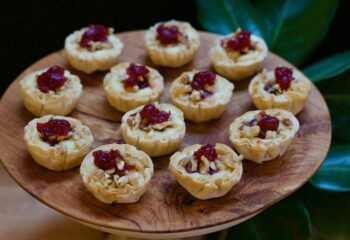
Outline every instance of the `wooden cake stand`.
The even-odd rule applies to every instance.
[[[106,100],[102,86],[102,82],[105,72],[87,75],[73,69],[67,62],[62,50],[44,57],[25,70],[11,85],[1,99],[0,114],[0,150],[2,164],[19,185],[38,200],[52,208],[82,223],[101,230],[123,236],[146,238],[178,238],[201,235],[227,228],[246,220],[291,194],[307,182],[319,167],[325,158],[329,148],[331,139],[331,127],[329,111],[325,102],[318,90],[313,85],[306,107],[297,117],[300,122],[300,129],[288,150],[282,157],[260,165],[244,160],[244,171],[242,179],[228,194],[221,198],[203,201],[194,198],[182,188],[168,170],[169,156],[154,158],[155,170],[150,186],[139,202],[132,204],[115,204],[109,205],[99,202],[84,187],[79,172],[79,168],[61,172],[56,172],[45,169],[34,162],[27,151],[23,138],[23,128],[34,116],[24,108],[20,92],[19,81],[25,74],[57,64],[76,74],[82,79],[83,92],[76,110],[70,115],[80,120],[91,129],[95,140],[94,147],[112,142],[123,143],[119,129],[122,113],[111,107]],[[211,69],[208,54],[209,46],[217,35],[201,32],[200,36],[201,44],[199,52],[191,63],[183,67],[174,69],[155,67],[147,57],[143,45],[143,30],[117,34],[124,43],[124,49],[117,62],[130,61],[144,64],[158,69],[165,79],[165,90],[159,102],[170,102],[169,89],[172,81],[183,72],[195,69]],[[229,125],[235,118],[254,107],[247,91],[249,80],[235,83],[235,90],[226,112],[220,119],[199,124],[186,121],[187,132],[181,147],[197,143],[222,143],[230,145],[228,134]],[[279,65],[292,65],[270,52],[263,66],[270,70]]]

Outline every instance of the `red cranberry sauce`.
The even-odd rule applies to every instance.
[[[59,138],[64,140],[64,137],[67,137],[72,128],[71,124],[68,121],[64,120],[56,119],[52,119],[45,123],[37,123],[37,127],[36,125],[37,130],[40,134],[43,141],[47,142],[51,145],[55,145],[56,144],[60,141]]]
[[[148,75],[149,71],[146,66],[140,65],[136,65],[135,63],[131,63],[127,69],[128,78],[123,81],[124,87],[125,88],[131,88],[137,85],[139,89],[142,89],[148,87],[149,85],[147,78],[147,73]]]
[[[91,24],[83,35],[79,43],[80,47],[85,48],[87,48],[90,42],[107,42],[108,40],[109,30],[107,27],[97,24]]]
[[[115,169],[114,174],[121,176],[127,175],[126,174],[126,170],[134,170],[135,166],[131,164],[125,163],[124,159],[119,150],[113,150],[113,149],[109,151],[98,150],[93,152],[94,162],[95,165],[99,168],[103,170]],[[119,161],[124,161],[124,165],[122,169],[117,168],[117,162]]]
[[[293,75],[293,71],[291,68],[285,67],[276,67],[274,71],[276,82],[280,87],[283,90],[287,90],[290,86],[291,82],[294,78]]]
[[[234,38],[224,39],[222,40],[221,45],[225,48],[232,51],[238,51],[240,52],[244,50],[245,49],[253,49],[253,47],[250,40],[251,34],[249,31],[245,30],[242,30],[237,33],[236,33]]]
[[[64,75],[64,69],[56,65],[54,65],[44,72],[37,77],[37,83],[39,90],[43,92],[44,93],[48,93],[51,89],[51,91],[55,91],[64,85],[64,84],[68,79]]]
[[[157,108],[156,107],[154,104],[148,104],[144,106],[140,113],[142,119],[146,120],[148,124],[158,124],[167,121],[170,117],[171,113],[169,112],[162,111]]]
[[[278,118],[271,116],[263,112],[259,114],[261,115],[261,117],[259,121],[257,123],[260,128],[259,137],[264,139],[266,136],[266,132],[269,131],[277,131],[279,126],[279,122]]]
[[[205,98],[213,94],[212,92],[205,89],[206,84],[207,85],[212,86],[215,84],[216,74],[210,71],[207,71],[203,70],[205,71],[200,71],[196,73],[193,77],[191,84],[192,89],[196,90],[201,92],[201,97],[204,98]]]
[[[203,156],[209,160],[209,161],[214,162],[217,158],[218,156],[216,152],[215,146],[211,144],[207,144],[202,146],[196,151],[195,151],[193,155],[195,160],[197,161],[197,168],[194,172],[192,169],[192,165],[189,161],[185,167],[186,171],[190,173],[197,172],[199,172],[201,161],[202,163],[201,157]],[[209,167],[209,174],[212,174],[216,172],[216,170]]]
[[[181,34],[180,30],[179,29],[176,25],[168,26],[163,25],[165,24],[159,24],[156,30],[157,32],[157,39],[163,44],[175,44],[179,42],[179,38]]]
[[[260,131],[258,137],[264,139],[265,139],[267,130],[268,131],[277,131],[279,126],[279,122],[278,118],[271,116],[267,114],[263,111],[261,111],[257,117],[258,118],[253,118],[253,119],[249,121],[243,122],[240,128],[238,129],[243,130],[244,125],[245,126],[251,127],[255,126],[259,126],[260,127]]]

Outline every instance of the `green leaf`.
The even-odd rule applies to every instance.
[[[311,227],[310,218],[307,210],[297,197],[293,195],[264,211],[250,220],[233,227],[228,230],[209,235],[209,240],[229,240],[233,239],[252,240],[277,240],[308,239],[313,239],[310,231]]]
[[[350,71],[348,71],[334,78],[327,80],[318,82],[317,86],[322,93],[328,105],[331,115],[332,120],[333,136],[339,140],[344,141],[342,142],[350,141],[350,124],[349,126],[350,118]]]
[[[268,36],[263,34],[267,32],[267,22],[264,18],[248,1],[244,0],[197,0],[197,8],[199,21],[206,30],[222,34],[227,34],[234,31],[239,27],[246,29],[258,35],[264,37]]]
[[[328,105],[331,115],[333,134],[333,140],[330,151],[325,161],[322,165],[319,170],[311,180],[312,185],[319,189],[331,191],[350,191],[350,124],[349,126],[350,118],[350,71],[347,71],[336,77],[326,80],[318,82],[317,85],[323,94]]]
[[[316,82],[334,77],[345,72],[346,71],[350,69],[350,51],[344,51],[346,52],[339,53],[314,64],[303,69],[303,72],[314,82]]]
[[[310,181],[312,185],[319,189],[331,191],[350,191],[350,143],[344,144],[345,143],[334,142],[326,159],[318,171],[313,177]]]
[[[224,34],[234,31],[239,26],[263,37],[269,46],[270,50],[280,55],[296,65],[302,64],[319,44],[325,36],[332,20],[338,4],[338,0],[324,0],[321,5],[318,0],[257,0],[253,1],[243,0],[197,0],[199,22],[206,30]]]
[[[301,201],[308,210],[310,217],[312,225],[312,233],[317,239],[350,240],[350,230],[349,226],[350,218],[350,192],[343,193],[320,191],[312,187],[308,184],[296,193]]]

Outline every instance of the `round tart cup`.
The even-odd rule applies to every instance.
[[[217,143],[215,146],[218,157],[214,162],[209,162],[203,155],[199,171],[197,172],[189,173],[185,168],[187,163],[193,161],[193,154],[202,146],[198,144],[187,147],[180,151],[173,154],[170,159],[169,169],[181,186],[185,188],[191,195],[199,199],[203,200],[221,197],[226,194],[240,181],[243,171],[243,167],[242,163],[243,157],[242,155],[238,155],[229,147],[223,144]],[[218,170],[214,173],[208,174],[209,164],[214,164]]]
[[[65,41],[65,52],[68,62],[76,69],[88,74],[97,71],[104,71],[109,69],[116,64],[118,55],[119,56],[123,48],[123,44],[117,36],[113,35],[113,30],[114,29],[110,28],[110,33],[108,36],[108,42],[104,43],[98,42],[94,44],[98,45],[99,44],[98,48],[89,50],[88,48],[84,48],[80,47],[79,43],[81,39],[87,28],[82,29],[74,32],[67,37]]]
[[[209,52],[209,57],[211,61],[212,65],[217,72],[228,79],[233,81],[237,81],[242,80],[249,77],[253,75],[260,69],[265,58],[267,57],[268,51],[267,45],[263,39],[257,36],[252,34],[250,39],[255,49],[248,52],[244,54],[240,54],[239,52],[234,52],[229,54],[221,45],[221,41],[224,39],[233,37],[235,33],[231,34],[217,38],[212,45]]]
[[[73,118],[60,116],[47,115],[40,118],[37,118],[30,121],[24,129],[24,140],[27,146],[29,152],[33,159],[40,165],[50,170],[59,171],[71,169],[79,165],[87,153],[89,152],[93,142],[93,137],[89,128],[81,123],[79,120]],[[37,123],[44,123],[49,121],[51,119],[67,120],[71,125],[73,130],[69,134],[69,138],[65,140],[60,141],[53,146],[41,139],[40,134],[37,130]]]
[[[184,65],[190,62],[193,58],[199,47],[200,43],[199,36],[197,32],[190,24],[186,22],[182,22],[174,20],[172,20],[162,23],[157,23],[148,30],[145,34],[144,38],[146,51],[152,62],[156,65],[168,67],[179,67]],[[170,26],[174,25],[178,27],[183,37],[183,41],[175,44],[162,44],[157,38],[157,27],[161,24]]]
[[[25,107],[34,115],[38,117],[49,114],[58,115],[67,115],[73,111],[82,92],[82,86],[79,77],[70,73],[69,71],[65,70],[64,75],[67,79],[63,86],[55,91],[50,91],[46,93],[42,92],[38,87],[37,82],[37,77],[48,69],[44,69],[28,74],[20,81],[21,91]]]
[[[186,119],[199,123],[219,118],[225,111],[228,104],[231,98],[234,85],[224,78],[216,74],[215,84],[212,86],[207,86],[213,94],[205,98],[201,98],[200,91],[192,90],[191,84],[193,77],[199,70],[194,70],[190,72],[185,72],[181,74],[181,76],[174,80],[171,86],[170,90],[170,94],[172,103],[183,111]]]
[[[156,103],[154,104],[159,110],[171,113],[169,120],[159,124],[150,125],[144,130],[140,129],[141,121],[140,112],[144,106],[141,106],[126,113],[122,116],[121,133],[126,143],[133,145],[145,152],[152,157],[162,156],[176,151],[179,147],[185,135],[186,129],[182,111],[170,104],[161,104]]]
[[[107,204],[116,203],[130,203],[137,202],[147,189],[152,176],[154,167],[151,159],[147,154],[142,151],[138,150],[133,146],[126,144],[116,144],[114,143],[101,146],[93,150],[86,156],[81,165],[80,170],[84,185],[90,193],[100,201]],[[115,169],[104,170],[97,167],[94,162],[93,152],[98,150],[107,151],[113,150],[118,150],[123,157],[123,163],[134,164],[134,169],[126,171],[126,174],[122,176],[114,173]]]
[[[275,79],[273,71],[268,71],[265,69],[253,78],[249,85],[248,91],[252,98],[254,104],[257,108],[262,110],[274,108],[278,108],[286,110],[291,112],[295,115],[301,111],[304,107],[308,98],[309,93],[311,86],[310,82],[305,76],[295,69],[293,69],[293,74],[294,80],[292,80],[289,89],[282,91],[277,94],[271,93],[265,90],[265,86],[270,83],[275,85]]]
[[[262,112],[259,110],[251,111],[247,112],[234,120],[229,129],[230,140],[236,150],[243,155],[245,159],[258,163],[260,163],[274,159],[284,154],[291,143],[295,135],[299,128],[299,121],[295,118],[293,114],[285,110],[279,109],[271,109],[263,111],[269,115],[279,119],[279,126],[277,131],[267,131],[265,140],[259,137],[258,136],[261,127],[257,126],[252,127],[244,125],[257,117]]]
[[[139,106],[143,105],[157,101],[162,93],[164,86],[164,82],[163,78],[158,71],[152,68],[148,67],[149,72],[147,75],[147,79],[150,86],[139,90],[137,86],[135,86],[132,88],[124,89],[123,81],[128,77],[126,70],[130,64],[130,62],[124,62],[112,67],[111,71],[105,76],[103,84],[107,99],[111,106],[122,112],[126,112]]]

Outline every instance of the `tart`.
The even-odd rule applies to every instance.
[[[31,120],[24,129],[24,139],[30,154],[35,161],[40,165],[51,170],[58,171],[67,170],[75,167],[79,165],[87,153],[88,153],[93,142],[93,137],[89,128],[85,126],[78,120],[73,118],[60,116],[48,115],[38,118]]]
[[[108,101],[114,107],[120,111],[126,112],[139,106],[154,102],[159,99],[164,87],[163,78],[158,71],[152,68],[134,63],[125,62],[117,65],[112,68],[110,73],[105,76],[104,81],[104,87]]]
[[[39,117],[47,114],[62,115],[66,115],[73,111],[82,92],[82,86],[79,77],[56,65],[47,69],[36,71],[27,75],[20,81],[21,91],[25,107],[33,114]]]
[[[238,155],[229,147],[223,144],[218,143],[214,145],[210,144],[202,145],[196,144],[185,148],[181,151],[177,152],[171,156],[170,160],[169,169],[176,179],[190,194],[199,199],[204,200],[224,196],[235,185],[240,181],[243,171],[243,167],[242,163],[243,157],[242,155]]]
[[[109,69],[116,64],[117,58],[122,51],[123,45],[119,38],[113,35],[113,29],[97,24],[92,24],[80,30],[76,31],[68,36],[65,41],[65,52],[68,62],[75,68],[85,73],[91,73],[97,71],[104,71]]]
[[[230,126],[230,139],[235,149],[247,159],[257,163],[261,163],[265,161],[271,160],[283,155],[291,143],[295,135],[299,128],[299,121],[295,118],[293,114],[288,111],[280,109],[271,109],[264,111],[256,110],[247,112],[234,120],[234,121]]]
[[[193,70],[193,71],[184,73],[173,82],[170,91],[171,99],[174,105],[181,109],[184,113],[186,119],[196,122],[203,122],[218,118],[223,114],[230,99],[234,88],[234,85],[224,78],[212,72],[204,70],[204,71]]]
[[[162,104],[154,103],[139,107],[128,112],[122,117],[121,132],[126,143],[133,145],[142,150],[153,157],[160,156],[176,151],[179,147],[185,135],[186,129],[182,111],[170,104]]]
[[[278,108],[287,110],[295,114],[299,113],[304,107],[308,97],[311,86],[310,81],[301,73],[295,69],[282,66],[274,68],[274,71],[268,71],[265,69],[259,74],[254,77],[250,83],[249,88],[249,92],[256,107],[263,110],[273,108]]]
[[[182,22],[174,20],[169,20],[171,21],[157,23],[148,30],[145,34],[144,40],[147,53],[151,60],[155,65],[170,67],[178,67],[182,66],[186,64],[192,60],[199,47],[200,43],[199,36],[197,32],[190,24],[186,22]]]
[[[101,146],[93,150],[86,156],[81,165],[80,170],[84,185],[92,195],[100,201],[108,204],[115,203],[130,203],[137,202],[146,190],[150,182],[153,172],[153,164],[151,158],[145,153],[128,144],[116,144],[114,143]]]
[[[236,32],[216,39],[213,44],[209,52],[209,56],[214,69],[223,76],[231,80],[241,80],[251,76],[261,68],[264,59],[266,58],[268,51],[267,45],[263,39],[245,30],[238,29]]]

